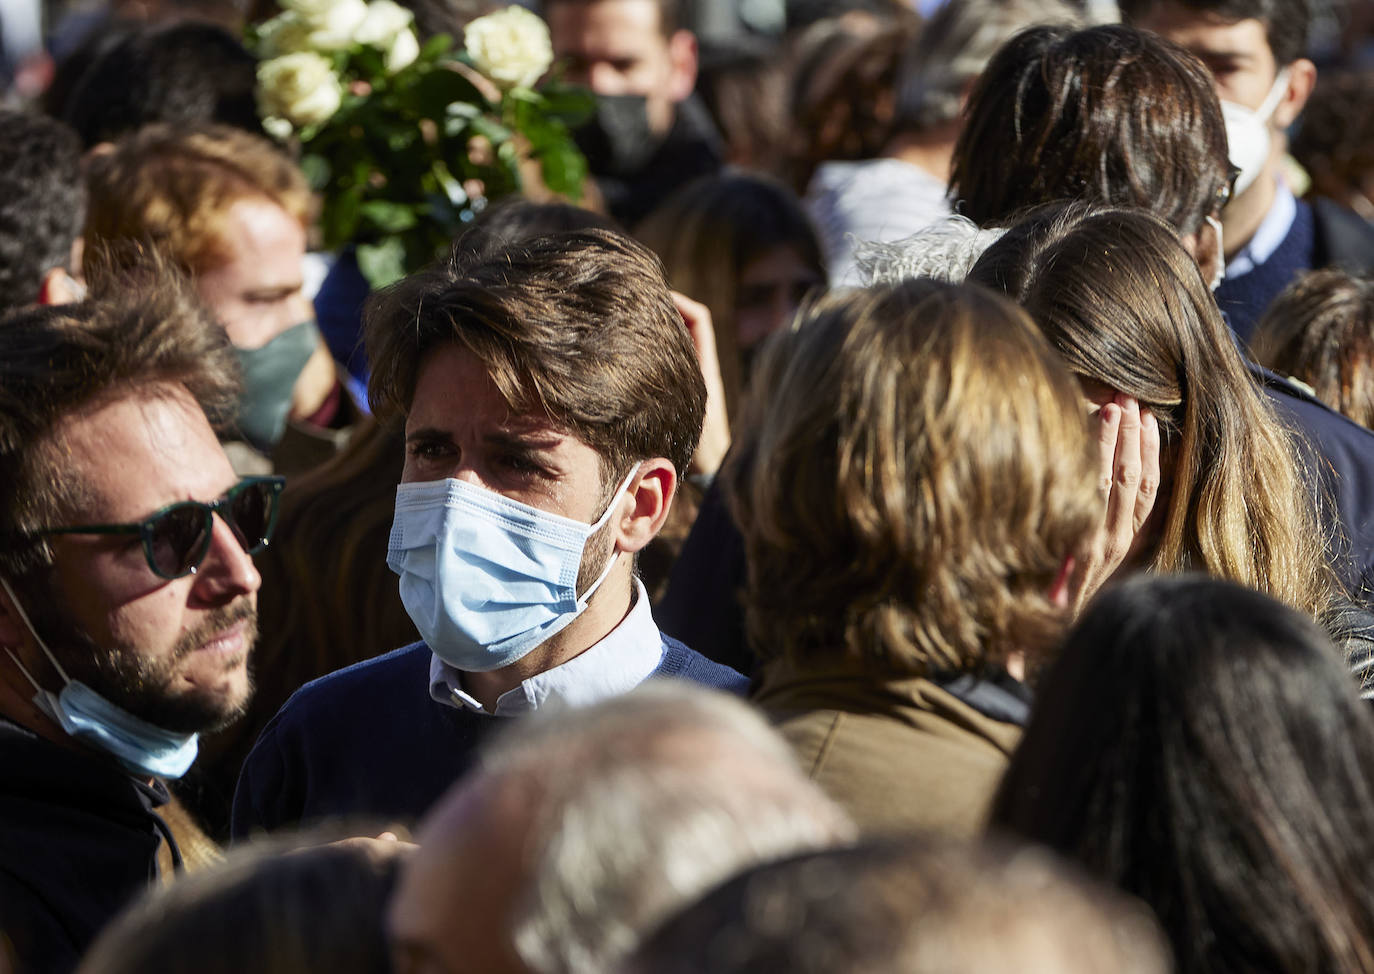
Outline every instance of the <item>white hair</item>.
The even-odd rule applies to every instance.
[[[854,838],[853,823],[797,767],[789,747],[752,708],[738,699],[678,681],[657,681],[595,707],[524,719],[486,753],[483,774],[497,787],[513,780],[532,787],[532,826],[525,843],[527,883],[512,916],[510,936],[521,959],[538,974],[599,974],[612,969],[666,916],[745,867],[798,852],[831,846]]]
[[[950,215],[934,222],[909,236],[893,242],[860,242],[855,249],[855,261],[865,285],[896,284],[912,278],[930,278],[951,283],[962,283],[983,252],[1006,232],[1003,228],[981,229],[972,221],[960,215]]]

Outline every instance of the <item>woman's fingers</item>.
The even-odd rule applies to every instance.
[[[1134,531],[1138,533],[1143,527],[1155,504],[1161,482],[1160,459],[1160,438],[1158,422],[1147,406],[1140,409],[1141,419],[1140,446],[1141,472],[1134,513]]]

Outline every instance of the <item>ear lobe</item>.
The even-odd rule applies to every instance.
[[[1071,608],[1072,598],[1072,585],[1076,560],[1072,555],[1067,555],[1064,559],[1047,593],[1051,603],[1058,609],[1065,610]]]
[[[668,87],[668,94],[671,101],[675,103],[683,101],[691,95],[695,88],[699,63],[698,42],[694,34],[686,30],[678,30],[668,40],[669,57],[671,66],[671,74]]]
[[[84,297],[81,286],[62,268],[51,268],[44,274],[37,297],[37,302],[41,305],[58,305],[80,301]]]
[[[652,458],[643,462],[634,482],[626,492],[633,504],[619,522],[617,543],[622,551],[636,552],[645,547],[660,531],[667,519],[678,485],[677,474],[673,464],[665,458]]]

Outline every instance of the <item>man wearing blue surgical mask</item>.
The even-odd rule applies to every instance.
[[[140,279],[136,292],[12,314],[0,331],[0,762],[0,953],[13,949],[16,971],[69,971],[108,920],[165,871],[182,865],[181,838],[205,839],[185,830],[184,816],[168,816],[166,782],[182,777],[196,757],[198,734],[223,726],[242,712],[252,692],[247,663],[256,637],[256,596],[261,580],[250,557],[270,536],[281,479],[237,477],[207,417],[223,415],[237,393],[233,355],[221,331],[182,286],[163,273]]]
[[[227,450],[240,473],[299,473],[331,457],[356,414],[314,320],[313,308],[302,290],[309,194],[304,176],[292,161],[264,139],[224,125],[187,130],[155,125],[145,127],[89,162],[90,210],[86,237],[91,245],[151,241],[191,277],[198,293],[226,331],[240,365],[244,383]]]
[[[1230,160],[1238,171],[1233,200],[1221,213],[1226,262],[1225,278],[1215,292],[1219,304],[1242,343],[1247,342],[1262,312],[1277,294],[1305,270],[1335,265],[1360,274],[1374,269],[1374,229],[1345,207],[1327,199],[1298,200],[1283,176],[1287,129],[1296,122],[1316,82],[1316,68],[1306,56],[1312,14],[1307,0],[1122,0],[1122,16],[1132,25],[1154,31],[1197,55],[1211,71],[1226,123]]]
[[[366,318],[372,402],[380,417],[404,420],[406,457],[387,554],[405,607],[425,641],[325,677],[299,691],[267,726],[244,766],[233,805],[235,835],[348,814],[414,819],[470,766],[476,744],[503,719],[551,706],[582,706],[620,694],[653,677],[676,677],[742,693],[745,679],[658,632],[633,560],[663,526],[701,432],[706,394],[699,366],[657,258],[622,234],[590,230],[536,237],[414,276],[379,296]]]

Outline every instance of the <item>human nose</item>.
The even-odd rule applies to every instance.
[[[612,64],[605,62],[597,62],[589,67],[587,85],[595,94],[609,96],[613,96],[625,94],[623,76]]]
[[[214,604],[223,604],[241,596],[256,593],[261,585],[261,577],[248,553],[234,531],[217,512],[212,519],[211,543],[204,560],[196,573],[193,589],[204,601]]]

